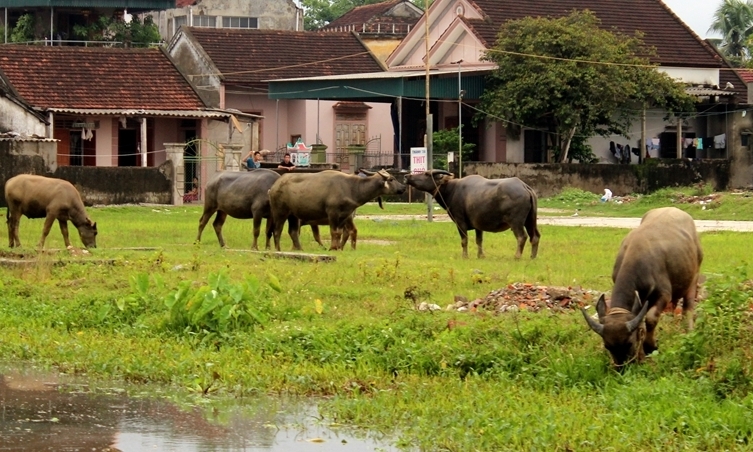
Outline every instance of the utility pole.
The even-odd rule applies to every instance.
[[[426,125],[425,144],[427,151],[427,171],[433,170],[433,151],[432,147],[433,133],[433,120],[430,111],[430,45],[429,36],[430,32],[429,21],[429,0],[425,0],[425,12],[424,16],[425,22],[425,69],[426,73],[425,78],[425,97]],[[427,221],[433,222],[433,198],[431,194],[426,193],[427,205]]]
[[[462,178],[462,100],[464,93],[461,86],[461,67],[464,60],[461,59],[449,64],[458,64],[458,138],[459,142],[458,151],[458,178]]]

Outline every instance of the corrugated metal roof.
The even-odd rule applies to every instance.
[[[188,118],[229,118],[231,115],[244,118],[253,119],[261,119],[263,116],[246,113],[238,111],[213,109],[215,110],[192,111],[184,110],[145,110],[123,109],[86,109],[64,108],[52,108],[47,111],[58,113],[64,113],[95,116],[106,115],[145,116],[175,117]]]
[[[700,97],[707,96],[729,96],[733,97],[736,93],[733,91],[729,91],[718,89],[702,87],[689,87],[685,89],[687,94]]]
[[[269,98],[274,99],[357,99],[374,101],[382,99],[400,97],[425,98],[425,71],[393,71],[391,72],[382,72],[299,78],[269,81]],[[458,99],[458,70],[432,70],[430,74],[430,98],[435,99]],[[478,100],[483,92],[484,76],[488,69],[474,69],[461,72],[461,88],[465,91],[464,100]]]
[[[23,142],[56,142],[60,140],[48,138],[42,138],[23,136],[18,137],[12,137],[14,138],[6,137],[0,137],[0,142],[8,142],[12,141]]]

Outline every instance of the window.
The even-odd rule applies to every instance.
[[[252,17],[223,17],[222,24],[223,28],[239,28],[254,29],[258,29],[258,18]]]
[[[176,16],[174,19],[174,24],[176,32],[181,26],[187,25],[187,16]]]
[[[193,24],[195,27],[216,28],[216,16],[200,15],[194,15],[193,18]]]

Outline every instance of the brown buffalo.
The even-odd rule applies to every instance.
[[[601,336],[616,365],[620,366],[635,360],[639,361],[657,348],[655,329],[661,314],[669,303],[676,305],[679,299],[683,298],[683,315],[686,319],[688,331],[693,328],[693,315],[700,267],[703,257],[700,243],[693,219],[690,215],[674,207],[652,209],[644,215],[639,227],[629,233],[623,241],[617,256],[612,275],[614,285],[609,309],[606,304],[604,294],[600,297],[597,304],[598,322],[582,311],[591,329]],[[645,317],[645,329],[642,324]]]
[[[85,208],[79,192],[70,182],[60,179],[27,174],[14,176],[5,183],[5,197],[8,205],[7,218],[10,248],[21,245],[18,233],[21,216],[24,215],[28,218],[45,218],[43,231],[38,246],[42,248],[53,223],[57,218],[66,247],[72,246],[69,239],[67,222],[70,220],[77,229],[84,246],[88,248],[96,248],[97,227],[86,214]]]

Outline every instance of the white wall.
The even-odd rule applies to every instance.
[[[117,157],[113,158],[113,154],[117,154],[117,149],[113,149],[113,122],[112,117],[101,117],[97,119],[100,125],[95,133],[96,137],[95,150],[96,148],[96,166],[113,166],[117,164]],[[91,121],[91,119],[87,119],[87,121]]]
[[[6,97],[0,96],[0,131],[4,129],[10,131],[18,133],[23,136],[30,136],[35,134],[41,137],[46,137],[46,125],[37,117],[26,110],[16,103],[11,101]]]
[[[719,68],[679,68],[662,66],[657,69],[675,79],[678,79],[685,83],[711,85],[719,85]]]

